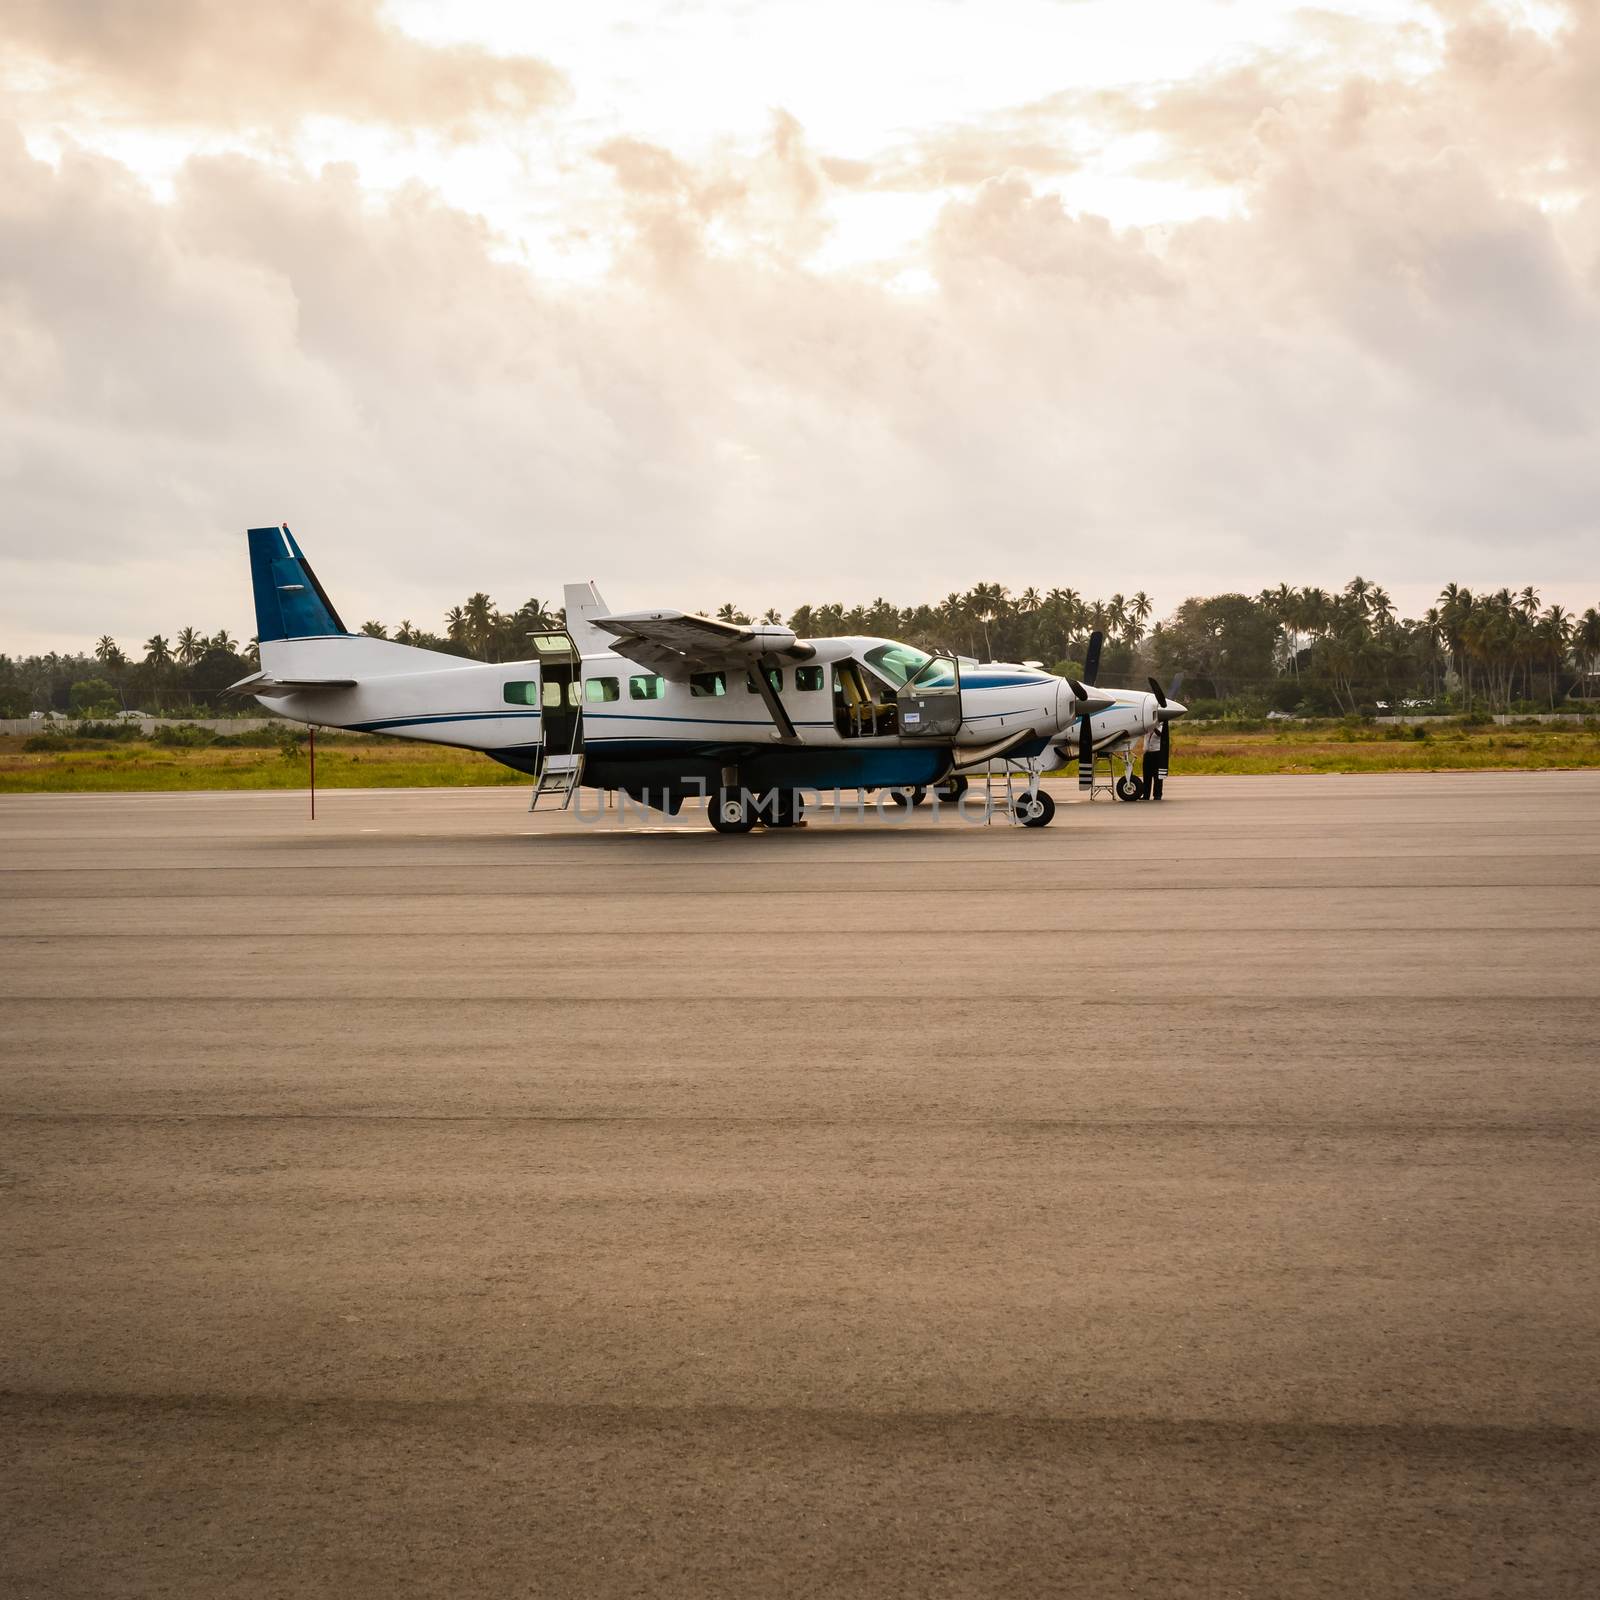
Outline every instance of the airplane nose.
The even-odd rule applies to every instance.
[[[1186,706],[1181,703],[1169,698],[1164,705],[1157,708],[1156,714],[1158,719],[1165,720],[1180,718],[1186,714]]]

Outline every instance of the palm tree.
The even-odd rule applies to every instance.
[[[1475,601],[1470,590],[1453,582],[1446,585],[1439,597],[1439,610],[1441,631],[1462,688],[1467,709],[1471,710],[1472,698],[1471,663],[1466,644],[1466,629]]]
[[[1437,657],[1444,643],[1443,613],[1440,607],[1434,606],[1427,611],[1419,625],[1419,636],[1426,643],[1429,675],[1429,697],[1432,702],[1438,700]]]
[[[144,658],[145,664],[156,667],[165,667],[172,662],[172,653],[168,642],[161,635],[153,635],[144,645]]]
[[[1595,664],[1600,655],[1600,609],[1590,606],[1574,624],[1571,635],[1571,645],[1579,676],[1575,691],[1578,698],[1588,698],[1589,679],[1595,674]]]
[[[217,651],[232,653],[236,648],[236,642],[224,627],[210,640],[209,647]]]
[[[1153,612],[1153,603],[1147,593],[1141,590],[1133,595],[1127,604],[1127,615],[1133,629],[1132,636],[1135,642],[1144,635],[1145,626]]]
[[[1286,583],[1281,583],[1276,589],[1263,590],[1258,598],[1261,604],[1266,608],[1287,638],[1289,662],[1292,671],[1297,679],[1299,672],[1298,630],[1299,594]]]
[[[94,650],[95,657],[106,667],[124,664],[126,658],[114,639],[109,635],[103,635],[98,641]]]
[[[552,624],[546,604],[536,597],[529,597],[510,618],[504,620],[503,639],[504,659],[519,659],[526,654],[528,638],[534,634],[549,631]]]
[[[205,637],[192,627],[185,627],[178,633],[177,640],[176,658],[183,666],[192,666],[200,659],[205,649]]]
[[[782,625],[782,619],[780,611],[774,607],[769,607],[762,615],[761,620],[764,625]]]
[[[1552,603],[1540,618],[1537,631],[1547,678],[1549,707],[1553,711],[1555,707],[1557,674],[1568,653],[1576,620],[1557,603]]]
[[[489,646],[494,628],[494,609],[492,600],[486,593],[479,591],[470,596],[464,606],[465,626],[465,639],[470,649],[481,659],[487,659]]]
[[[459,605],[450,609],[445,618],[446,628],[446,635],[450,642],[465,647],[467,639],[467,624],[465,612]]]
[[[388,639],[387,627],[379,621],[370,620],[363,623],[360,630],[361,635],[381,639]]]
[[[721,606],[716,613],[716,619],[727,623],[739,625],[748,624],[750,619],[730,601]]]

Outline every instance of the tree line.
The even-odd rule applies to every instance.
[[[1337,591],[1283,584],[1254,595],[1234,593],[1186,599],[1169,618],[1152,622],[1154,606],[1146,592],[1090,600],[1069,588],[1011,590],[988,582],[930,604],[902,607],[880,596],[868,604],[805,604],[785,619],[775,607],[760,614],[760,622],[786,623],[801,637],[859,634],[883,636],[983,660],[1034,661],[1075,677],[1082,672],[1090,634],[1105,636],[1100,680],[1113,684],[1184,675],[1184,696],[1194,707],[1255,715],[1271,709],[1304,714],[1357,714],[1402,703],[1504,712],[1600,698],[1600,609],[1571,613],[1529,587],[1478,592],[1451,582],[1421,618],[1402,618],[1384,588],[1359,576]],[[223,689],[258,666],[256,643],[186,627],[171,637],[152,635],[134,655],[103,635],[91,655],[0,656],[0,715],[15,717],[41,712],[98,717],[126,710],[188,714],[217,707]],[[529,634],[563,623],[562,610],[533,598],[506,612],[481,590],[447,611],[437,634],[403,620],[393,631],[377,620],[362,624],[363,634],[484,661],[526,660]],[[756,620],[731,601],[708,614],[733,623]]]

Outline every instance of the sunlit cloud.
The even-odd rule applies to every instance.
[[[363,615],[424,618],[467,583],[512,599],[584,575],[642,604],[777,603],[882,592],[913,600],[986,579],[1148,590],[1169,606],[1189,592],[1376,573],[1407,603],[1441,581],[1534,581],[1586,604],[1600,495],[1599,22],[1592,7],[1227,7],[1233,34],[1203,39],[1183,9],[1112,29],[1103,6],[936,7],[903,80],[868,55],[834,65],[797,8],[680,6],[653,18],[568,14],[542,32],[532,11],[349,4],[227,26],[216,7],[154,6],[149,39],[130,45],[98,6],[11,6],[0,158],[0,649],[81,639],[85,574],[102,574],[94,631],[246,622],[237,529],[288,518]],[[228,103],[201,79],[231,60],[242,74]],[[316,71],[302,71],[312,16],[326,19]]]

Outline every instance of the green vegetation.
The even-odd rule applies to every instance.
[[[1508,769],[1521,770],[1600,767],[1600,719],[1589,719],[1571,730],[1543,725],[1482,726],[1473,719],[1442,719],[1441,725],[1379,726],[1354,721],[1286,726],[1230,723],[1175,725],[1173,763],[1175,774],[1287,774]]]
[[[1569,729],[1540,725],[1484,726],[1482,719],[1457,718],[1433,726],[1381,727],[1355,719],[1287,725],[1238,719],[1178,727],[1174,753],[1175,774],[1255,774],[1600,767],[1600,718]],[[304,732],[288,727],[219,737],[200,729],[162,729],[156,738],[140,738],[113,726],[105,737],[47,735],[0,739],[0,792],[125,791],[304,788],[310,778]],[[529,779],[475,752],[355,735],[320,735],[317,742],[318,788],[517,785]]]
[[[1099,681],[1120,686],[1185,674],[1181,696],[1197,715],[1262,715],[1273,709],[1311,715],[1354,715],[1390,709],[1529,711],[1600,701],[1600,608],[1576,616],[1557,604],[1544,605],[1533,587],[1478,594],[1450,583],[1421,619],[1401,619],[1383,588],[1358,575],[1337,593],[1282,584],[1257,595],[1229,594],[1186,599],[1168,619],[1152,623],[1153,603],[1144,592],[1092,601],[1067,588],[1010,590],[987,582],[933,604],[802,605],[786,620],[802,636],[873,634],[990,660],[1037,660],[1079,676],[1091,630],[1107,636]],[[191,715],[258,709],[223,697],[222,690],[259,666],[254,640],[242,645],[224,630],[208,636],[188,626],[169,639],[154,634],[135,661],[109,636],[102,636],[91,655],[0,656],[0,717],[24,717],[35,711],[93,719],[133,710]],[[378,620],[361,625],[366,634],[488,662],[526,659],[529,634],[561,620],[561,611],[534,598],[505,613],[481,590],[447,612],[438,635],[404,621],[392,632]],[[715,612],[724,621],[749,621],[746,612],[729,602]],[[783,622],[774,608],[761,621]]]
[[[117,738],[54,737],[0,738],[0,793],[306,788],[309,780],[309,757],[303,730],[287,729],[205,738],[206,730],[188,730],[201,737],[184,739],[184,729],[160,730],[166,739]],[[355,735],[320,735],[316,744],[318,788],[399,787],[450,787],[517,784],[531,781],[477,752]]]

